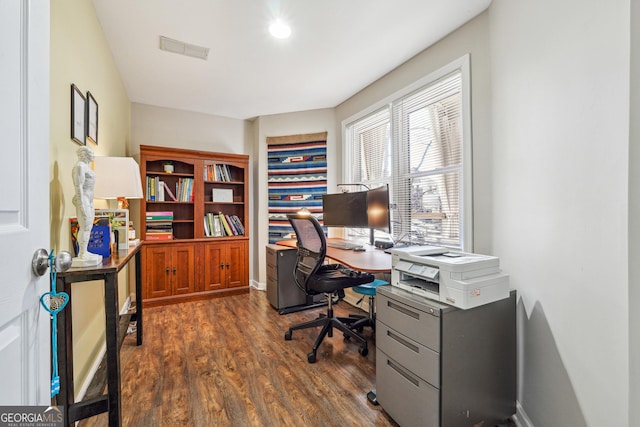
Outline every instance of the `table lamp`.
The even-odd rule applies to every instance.
[[[94,191],[94,198],[101,199],[118,200],[118,209],[128,209],[128,203],[127,199],[141,199],[143,196],[139,165],[132,157],[106,157],[96,156],[94,160],[94,170],[96,177],[96,181]]]

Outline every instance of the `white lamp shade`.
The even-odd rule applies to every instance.
[[[96,178],[94,189],[94,198],[103,199],[115,199],[119,198],[138,199],[143,197],[139,165],[132,157],[106,157],[96,156],[94,159],[94,170]]]

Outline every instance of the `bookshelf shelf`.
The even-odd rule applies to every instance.
[[[143,183],[146,183],[145,196],[141,203],[141,237],[144,242],[142,253],[143,263],[142,281],[144,304],[158,305],[216,296],[220,294],[248,291],[248,249],[249,245],[248,212],[248,156],[143,145],[140,149],[140,164]],[[169,162],[173,167],[173,172],[167,172],[163,169]]]

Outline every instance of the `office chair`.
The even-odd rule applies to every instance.
[[[339,329],[345,335],[358,341],[361,345],[359,353],[365,357],[368,353],[367,340],[349,328],[342,320],[350,322],[350,319],[334,317],[333,304],[344,298],[344,289],[374,281],[374,275],[355,271],[338,264],[328,265],[324,264],[327,244],[323,230],[317,220],[312,215],[290,214],[287,216],[296,234],[298,251],[294,275],[295,283],[308,295],[326,294],[328,305],[326,315],[321,314],[317,319],[293,326],[285,333],[285,340],[292,340],[292,331],[314,327],[322,326],[322,329],[307,357],[309,363],[314,363],[316,359],[316,353],[325,336],[333,337],[333,328]]]

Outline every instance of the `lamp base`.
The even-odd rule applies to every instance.
[[[118,209],[129,209],[129,204],[128,200],[124,197],[119,197],[117,198],[118,204]]]

